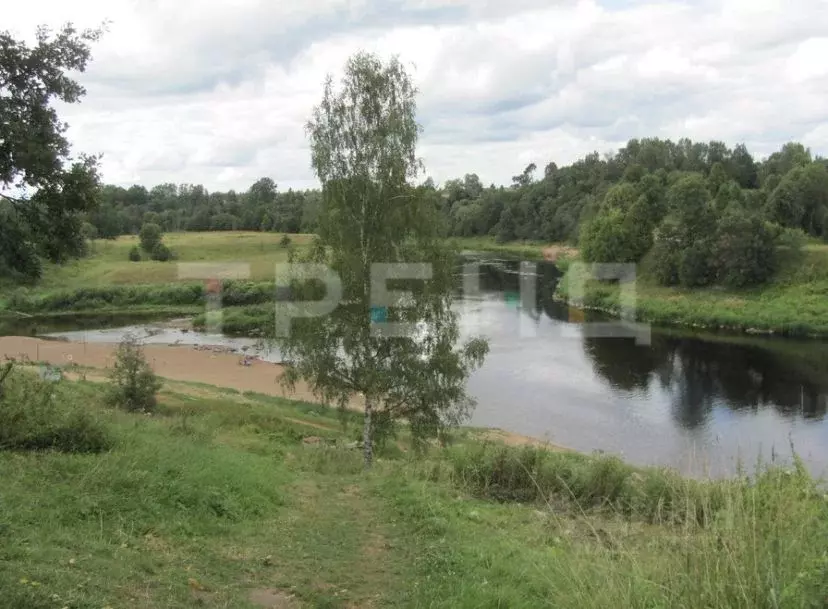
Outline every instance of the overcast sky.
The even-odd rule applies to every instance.
[[[631,137],[721,139],[732,145],[743,141],[758,156],[765,156],[788,140],[800,140],[816,153],[828,154],[828,0],[652,0],[116,0],[98,1],[27,0],[4,12],[2,27],[28,37],[40,22],[56,26],[70,19],[81,27],[111,21],[107,35],[94,47],[94,61],[80,79],[89,91],[81,104],[65,110],[75,150],[103,154],[104,181],[117,184],[202,183],[210,190],[245,189],[260,176],[271,176],[283,189],[315,186],[303,125],[320,98],[326,73],[338,74],[349,54],[360,49],[401,56],[419,86],[419,120],[424,129],[419,151],[429,175],[439,182],[474,171],[486,183],[507,183],[530,162],[565,164],[591,151],[605,152],[618,148]]]

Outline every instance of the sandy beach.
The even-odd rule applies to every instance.
[[[241,357],[237,354],[200,350],[190,346],[146,345],[143,352],[157,375],[173,380],[205,383],[218,386],[307,401],[318,401],[306,385],[300,384],[293,393],[287,393],[280,382],[284,369],[281,365],[253,359],[249,366],[239,365]],[[111,367],[117,345],[98,343],[81,343],[24,337],[0,337],[0,358],[47,362],[63,368],[74,365],[102,369]]]

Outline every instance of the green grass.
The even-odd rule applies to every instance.
[[[720,288],[686,289],[657,286],[645,276],[638,280],[636,286],[636,311],[638,319],[658,325],[665,325],[759,333],[772,333],[790,336],[828,336],[828,245],[811,245],[806,248],[802,260],[781,270],[775,279],[766,285],[744,290],[731,290]],[[615,313],[619,311],[619,289],[615,285],[588,281],[583,303],[586,308]],[[572,266],[558,287],[558,295],[565,300],[569,294],[568,282],[572,280]]]
[[[263,396],[179,383],[161,393],[159,413],[151,417],[106,409],[101,402],[105,387],[88,382],[63,383],[63,404],[84,404],[109,429],[116,442],[102,454],[18,451],[0,451],[0,608],[255,607],[252,598],[294,598],[281,607],[571,607],[575,608],[640,607],[725,608],[825,607],[828,593],[828,500],[804,471],[769,470],[756,478],[714,482],[686,481],[666,471],[634,469],[615,459],[479,444],[471,432],[459,433],[454,447],[414,459],[404,434],[380,455],[373,473],[362,473],[360,450],[348,447],[359,416],[348,415],[343,422],[331,409]]]
[[[288,250],[279,244],[283,236],[279,233],[241,232],[205,232],[201,233],[169,233],[164,235],[164,241],[175,253],[178,259],[170,262],[156,262],[152,261],[130,262],[128,258],[129,249],[138,244],[137,236],[125,236],[111,241],[98,239],[94,242],[91,256],[63,265],[48,265],[38,287],[43,290],[85,287],[116,284],[159,284],[178,281],[176,262],[236,262],[250,265],[250,280],[271,282],[274,278],[274,264],[286,262]],[[311,241],[312,235],[290,235],[294,247],[303,247]]]
[[[480,252],[488,252],[499,253],[528,260],[539,260],[543,259],[543,248],[552,244],[541,242],[528,241],[500,243],[493,237],[468,237],[464,238],[452,238],[451,241],[461,250]]]

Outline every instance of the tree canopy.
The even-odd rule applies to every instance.
[[[97,157],[82,155],[72,156],[69,143],[65,136],[67,125],[60,120],[53,102],[76,103],[86,94],[84,89],[68,73],[84,71],[91,56],[90,45],[101,36],[100,30],[77,31],[70,23],[54,33],[45,27],[37,30],[35,45],[30,46],[6,32],[0,32],[0,214],[3,220],[0,225],[0,275],[34,279],[40,275],[40,256],[56,262],[83,255],[85,244],[81,231],[84,213],[91,211],[97,203],[98,184]]]

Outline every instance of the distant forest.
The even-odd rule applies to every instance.
[[[500,241],[525,240],[579,244],[584,260],[600,262],[636,262],[651,259],[650,271],[665,285],[678,284],[693,286],[721,283],[735,286],[762,283],[777,269],[780,246],[798,247],[806,237],[828,238],[828,160],[815,156],[800,143],[789,143],[767,158],[758,162],[742,144],[731,148],[721,142],[700,143],[689,140],[634,139],[614,154],[592,153],[570,165],[559,167],[552,161],[541,170],[531,163],[507,185],[484,186],[476,173],[436,185],[429,179],[419,190],[432,198],[445,220],[446,236],[492,236]],[[104,239],[138,232],[144,223],[158,224],[166,231],[209,231],[242,230],[288,232],[315,232],[323,194],[317,190],[281,192],[271,178],[261,178],[245,192],[208,192],[203,186],[163,184],[153,188],[102,186],[100,205],[85,218]]]

